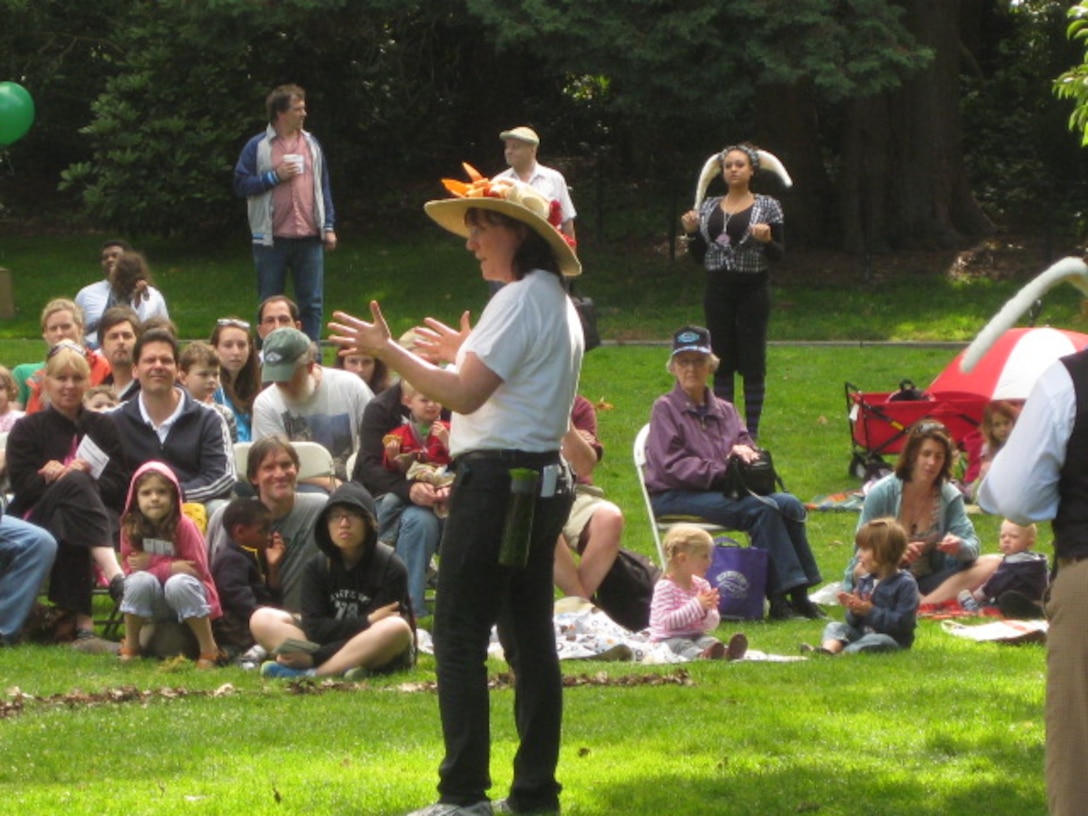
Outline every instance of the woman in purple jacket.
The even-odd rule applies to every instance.
[[[826,617],[807,597],[807,588],[819,584],[822,579],[805,534],[805,508],[797,498],[787,493],[733,498],[723,494],[730,455],[750,460],[756,456],[754,444],[732,404],[715,396],[706,384],[719,362],[711,350],[710,335],[706,328],[689,326],[676,331],[668,369],[678,380],[674,389],[654,402],[647,443],[645,477],[655,515],[693,515],[727,528],[748,532],[752,546],[768,551],[770,564],[767,592],[770,603],[769,616],[774,619],[787,619],[800,616],[813,619]]]

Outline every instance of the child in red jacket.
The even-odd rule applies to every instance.
[[[448,447],[449,439],[449,424],[440,418],[442,406],[421,393],[406,381],[401,380],[402,403],[409,409],[410,417],[406,422],[383,437],[384,451],[383,463],[387,469],[404,473],[409,480],[426,482],[441,488],[448,487],[454,479],[447,466],[452,462]],[[435,505],[435,513],[443,518],[448,512],[443,499]]]

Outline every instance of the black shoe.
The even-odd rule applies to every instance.
[[[124,596],[124,576],[120,573],[110,580],[108,590],[110,596],[116,604],[120,604]]]
[[[812,620],[816,620],[827,619],[828,615],[817,605],[806,597],[799,599],[795,598],[790,603],[790,607],[800,616]]]
[[[1045,617],[1043,608],[1040,604],[1032,600],[1025,594],[1016,590],[1008,590],[1000,595],[997,599],[997,605],[1003,617],[1013,619],[1028,620],[1041,619]]]
[[[787,599],[781,596],[770,598],[768,617],[772,620],[791,620],[798,619],[799,615]]]

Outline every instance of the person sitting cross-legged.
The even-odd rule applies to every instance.
[[[362,486],[349,482],[334,491],[316,524],[315,535],[321,552],[309,561],[304,577],[301,627],[289,613],[267,607],[255,611],[252,625],[255,631],[263,625],[280,634],[277,660],[265,662],[261,669],[262,676],[276,678],[347,675],[350,679],[375,671],[381,672],[410,667],[413,661],[414,624],[407,592],[407,573],[403,563],[388,546],[379,543],[373,500]],[[290,640],[317,644],[312,651],[306,648],[285,651],[281,646]]]

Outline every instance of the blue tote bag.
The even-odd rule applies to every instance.
[[[720,537],[716,541],[706,578],[711,585],[719,590],[719,612],[723,620],[759,620],[763,618],[768,569],[768,553],[761,549],[740,546],[730,538]]]

